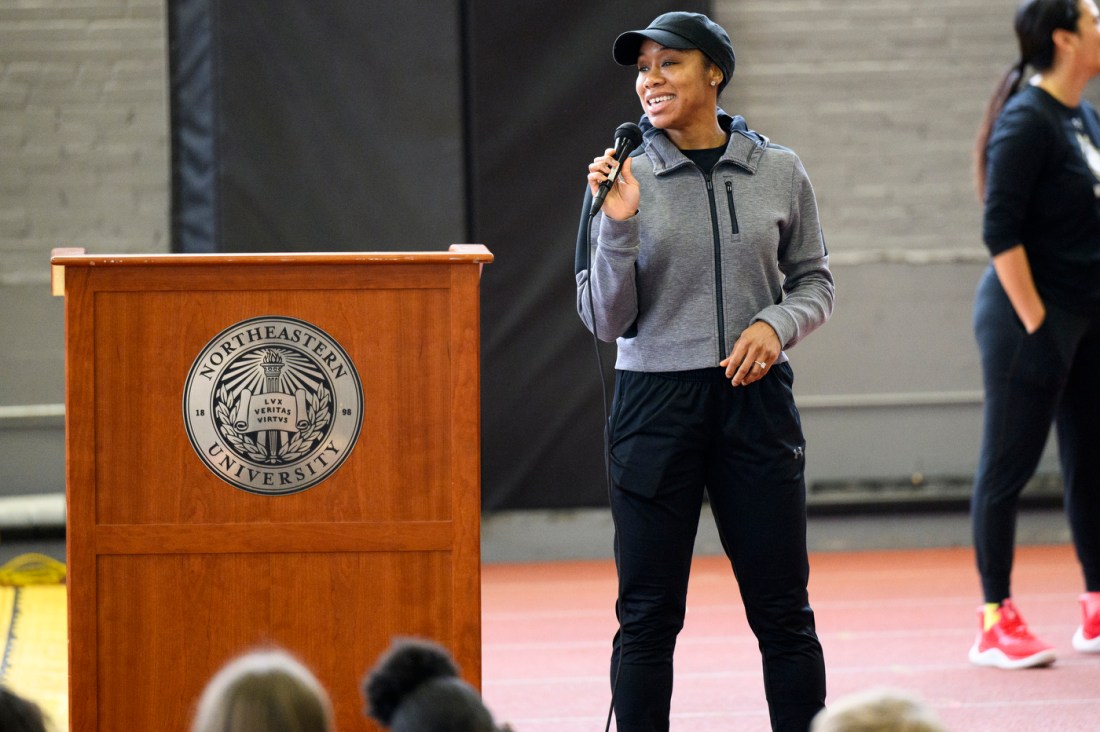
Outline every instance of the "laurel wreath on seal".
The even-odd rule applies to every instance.
[[[307,403],[307,414],[308,424],[274,454],[265,446],[259,443],[247,434],[238,433],[232,426],[231,413],[238,408],[240,396],[234,400],[224,386],[219,387],[215,400],[215,412],[218,430],[237,453],[245,456],[256,462],[263,462],[273,464],[291,462],[311,452],[319,440],[323,438],[323,430],[329,424],[331,417],[331,393],[321,384],[317,393],[309,396]]]

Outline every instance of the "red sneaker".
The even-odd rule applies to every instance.
[[[1037,639],[1029,630],[1010,599],[1005,599],[999,609],[999,619],[988,630],[984,630],[984,608],[978,607],[979,633],[975,642],[969,652],[969,660],[976,665],[994,667],[1004,669],[1017,669],[1048,665],[1056,661],[1053,647]]]
[[[1073,637],[1073,646],[1078,652],[1093,653],[1100,653],[1100,592],[1081,594],[1080,599],[1082,614],[1082,624],[1076,631]]]

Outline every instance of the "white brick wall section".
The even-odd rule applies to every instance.
[[[715,18],[729,29],[737,56],[737,70],[720,103],[729,111],[744,114],[751,126],[799,152],[815,185],[826,235],[834,254],[881,252],[883,257],[857,257],[852,260],[874,262],[898,251],[949,250],[980,261],[986,256],[980,240],[980,209],[973,186],[972,149],[975,133],[994,85],[1018,54],[1012,23],[1016,0],[715,0]],[[1089,98],[1097,99],[1095,84]]]
[[[48,281],[50,249],[60,246],[82,246],[94,252],[163,252],[169,248],[169,146],[165,0],[22,0],[0,5],[0,285]]]

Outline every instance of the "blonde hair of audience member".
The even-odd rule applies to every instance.
[[[328,694],[312,673],[301,663],[285,651],[273,649],[250,652],[228,663],[209,682],[200,699],[191,732],[334,732],[332,708]]]
[[[810,732],[947,732],[930,707],[918,697],[908,692],[890,689],[873,689],[845,696],[825,709],[814,718]]]

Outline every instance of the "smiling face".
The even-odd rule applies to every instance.
[[[717,86],[722,81],[722,72],[698,49],[680,50],[667,48],[651,40],[647,40],[640,45],[637,66],[636,90],[644,112],[655,127],[669,131],[685,132],[693,128],[714,125],[716,116]]]

